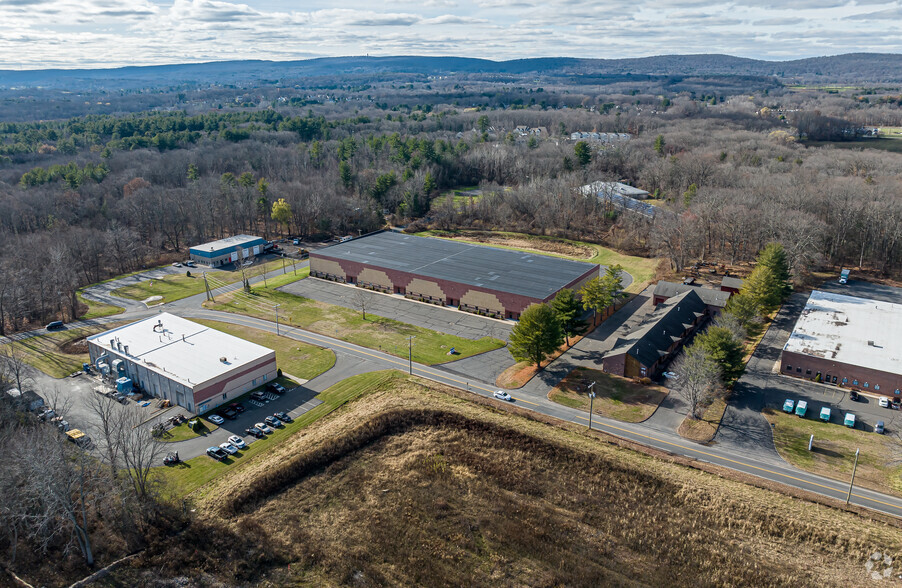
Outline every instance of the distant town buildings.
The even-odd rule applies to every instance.
[[[629,133],[616,133],[586,132],[578,131],[571,133],[570,138],[575,141],[581,140],[586,141],[595,142],[603,144],[614,144],[628,142],[632,137]]]

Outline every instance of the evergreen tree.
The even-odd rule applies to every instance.
[[[570,346],[569,337],[581,334],[585,329],[587,325],[581,318],[581,306],[573,290],[569,289],[562,289],[551,303],[551,307],[557,317],[563,331],[567,345]]]
[[[576,160],[581,167],[584,167],[590,163],[592,156],[591,148],[587,142],[583,141],[578,141],[574,147],[574,153]]]
[[[654,145],[654,150],[658,155],[663,156],[664,154],[664,149],[666,144],[663,135],[658,135],[655,140]]]
[[[779,282],[770,268],[764,265],[757,265],[746,280],[741,291],[749,296],[755,305],[759,314],[763,315],[779,306],[783,296],[784,285]]]
[[[745,293],[744,288],[740,292],[731,296],[725,308],[725,312],[736,318],[743,327],[748,328],[760,318],[758,305],[749,294]]]
[[[772,242],[759,252],[757,259],[757,264],[770,268],[776,280],[781,285],[781,298],[788,296],[792,291],[791,277],[785,249],[780,243]]]
[[[512,356],[519,361],[528,361],[538,367],[548,356],[558,349],[564,341],[563,331],[555,313],[550,306],[543,304],[533,304],[522,313],[519,322],[511,331],[509,347]]]
[[[744,369],[743,354],[743,342],[735,337],[733,333],[726,327],[713,325],[704,332],[697,336],[694,344],[704,349],[710,358],[718,364],[723,382],[728,384],[736,380],[742,373]]]

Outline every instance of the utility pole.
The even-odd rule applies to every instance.
[[[854,465],[848,493],[846,503],[847,508],[851,498],[854,481],[855,475],[856,474],[858,458],[859,458],[860,448],[856,450]]]
[[[215,303],[213,296],[208,283],[207,280],[206,272],[203,272],[203,276],[205,285],[205,289],[207,300],[207,301],[211,301]]]
[[[592,428],[592,421],[594,402],[595,394],[593,389],[597,382],[593,381],[588,387],[590,402],[589,430],[593,429]]]
[[[275,319],[277,330],[277,336],[280,335],[279,328],[278,309],[280,306],[280,304],[278,304],[274,306],[275,314]]]
[[[412,375],[412,339],[416,337],[415,336],[411,336],[407,338],[407,339],[409,343],[409,374]]]

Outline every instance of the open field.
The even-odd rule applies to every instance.
[[[307,380],[311,379],[330,369],[335,364],[335,355],[331,350],[280,336],[257,329],[216,321],[194,319],[194,321],[212,328],[266,347],[275,351],[276,355],[277,366],[286,374]]]
[[[166,493],[174,497],[183,497],[193,493],[216,478],[228,474],[229,477],[236,476],[248,466],[254,456],[273,451],[283,441],[359,395],[393,386],[396,380],[405,377],[399,372],[388,371],[363,374],[349,378],[332,386],[316,397],[324,402],[281,428],[274,429],[274,433],[251,444],[248,448],[222,462],[215,461],[206,455],[191,459],[177,466],[159,469],[159,479],[165,486]]]
[[[472,202],[476,202],[483,197],[481,193],[474,194],[470,191],[478,190],[478,186],[471,186],[448,191],[432,200],[430,206],[433,211],[445,205],[450,199],[457,209],[468,205]]]
[[[203,306],[216,310],[248,315],[274,321],[274,313],[268,309],[280,303],[279,314],[280,322],[367,347],[379,350],[407,359],[409,351],[407,338],[413,336],[412,355],[414,361],[426,364],[444,363],[503,347],[505,342],[489,337],[472,340],[435,331],[367,313],[366,320],[359,311],[282,292],[271,287],[265,288],[260,284],[252,289],[252,300],[243,295],[229,294],[217,297],[216,303],[206,302]],[[454,356],[447,355],[452,347],[457,351]]]
[[[105,587],[133,585],[179,577],[195,581],[202,575],[239,585],[480,586],[857,586],[870,582],[865,561],[875,550],[897,558],[902,552],[902,536],[897,525],[742,483],[725,470],[703,471],[598,440],[610,438],[572,425],[551,426],[514,407],[505,407],[396,372],[383,372],[380,386],[367,386],[365,400],[349,403],[313,425],[285,432],[279,445],[267,440],[253,445],[267,449],[215,467],[226,473],[196,494],[197,523],[179,538],[156,542],[143,554],[98,585]],[[346,390],[361,389],[360,380]]]
[[[126,324],[128,322],[115,322],[91,327],[71,328],[59,331],[49,332],[19,341],[14,344],[23,354],[23,358],[27,363],[49,375],[56,378],[62,378],[82,369],[82,364],[89,361],[86,337]]]
[[[808,147],[820,147],[828,145],[840,149],[850,149],[854,150],[867,149],[876,149],[888,151],[896,153],[902,153],[902,137],[877,137],[879,138],[862,139],[854,141],[806,141],[801,143]]]
[[[594,391],[596,396],[592,405],[593,413],[627,422],[641,422],[650,417],[668,394],[668,390],[661,386],[639,384],[625,378],[616,377],[598,370],[578,367],[565,377],[548,395],[549,399],[563,405],[587,411],[591,408],[588,393],[588,385],[595,381]]]
[[[190,268],[184,267],[182,273],[168,275],[161,279],[146,279],[136,284],[132,284],[118,288],[112,292],[114,295],[133,300],[142,301],[154,296],[162,296],[158,303],[166,303],[205,292],[203,273],[203,268]],[[217,284],[230,284],[241,281],[242,276],[241,271],[224,271],[210,272],[210,276],[215,282],[210,284],[211,289],[215,288]],[[244,270],[249,277],[254,277],[264,272],[271,272],[282,268],[282,260],[274,260],[264,264],[251,266]]]
[[[84,298],[81,293],[77,293],[77,297],[81,305],[87,308],[83,312],[78,318],[82,320],[87,320],[115,315],[124,311],[124,308]]]
[[[518,233],[479,231],[426,231],[417,234],[423,236],[431,236],[473,242],[497,247],[531,252],[609,266],[619,264],[635,279],[625,292],[638,293],[653,279],[661,260],[656,258],[648,258],[626,255],[596,244],[552,237],[537,236]]]
[[[856,449],[861,449],[856,476],[855,485],[902,496],[902,464],[890,465],[890,460],[894,458],[896,451],[893,447],[894,441],[889,435],[881,435],[859,429],[849,429],[841,424],[842,415],[835,410],[830,424],[820,421],[817,414],[810,411],[807,418],[802,418],[772,409],[765,409],[763,413],[766,419],[774,425],[774,441],[779,454],[790,463],[801,469],[839,480],[850,481]],[[813,452],[808,451],[809,437],[813,434],[815,439]],[[899,431],[889,431],[893,435]]]

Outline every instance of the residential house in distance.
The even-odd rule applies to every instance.
[[[574,141],[580,140],[605,144],[614,144],[627,142],[631,139],[631,135],[626,133],[613,133],[585,132],[578,131],[571,133],[570,138]]]
[[[584,195],[596,194],[600,197],[609,196],[620,196],[640,200],[644,200],[650,196],[649,192],[620,182],[612,182],[596,181],[579,188]]]
[[[716,315],[726,306],[731,294],[722,290],[717,290],[696,285],[676,283],[662,280],[657,283],[653,292],[653,301],[655,305],[660,304],[673,297],[688,291],[695,291],[708,308],[709,314]]]
[[[697,289],[691,289],[668,299],[657,307],[632,333],[617,340],[613,348],[605,354],[602,360],[602,370],[608,373],[631,378],[657,377],[678,352],[682,346],[711,316],[707,306],[697,293]]]

